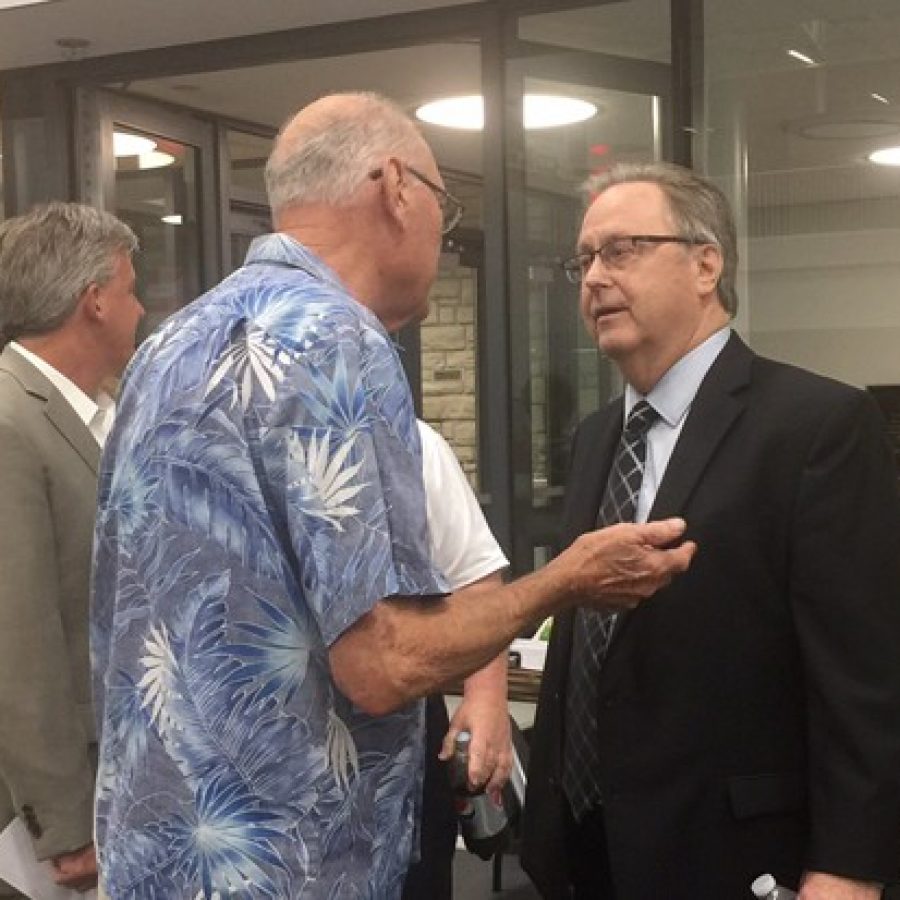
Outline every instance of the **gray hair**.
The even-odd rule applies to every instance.
[[[82,294],[92,284],[104,285],[113,277],[117,253],[132,254],[138,247],[137,237],[129,227],[109,213],[76,203],[52,202],[33,208],[29,213],[0,222],[0,345],[23,336],[42,334],[56,330],[72,315]]]
[[[587,188],[595,197],[614,185],[629,183],[652,183],[658,185],[666,197],[673,219],[673,225],[679,234],[702,243],[716,244],[722,253],[723,267],[717,286],[718,297],[724,309],[732,316],[736,313],[738,304],[736,285],[738,258],[736,231],[729,202],[719,188],[690,170],[673,164],[655,162],[651,163],[627,163],[619,164],[588,182]]]
[[[416,126],[399,106],[378,94],[361,92],[331,95],[313,104],[314,111],[311,115],[309,106],[282,127],[266,166],[266,182],[269,202],[274,214],[291,204],[318,204],[341,206],[348,202],[381,158],[390,154],[405,154],[425,142]]]

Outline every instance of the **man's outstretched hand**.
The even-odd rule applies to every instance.
[[[556,576],[565,580],[567,588],[575,594],[574,605],[594,607],[611,610],[632,608],[670,582],[674,577],[687,569],[697,548],[695,542],[682,540],[686,527],[684,520],[673,518],[644,524],[621,523],[581,535],[569,548],[549,564],[557,569]]]

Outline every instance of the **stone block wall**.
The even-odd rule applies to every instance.
[[[478,490],[477,336],[476,331],[477,271],[460,265],[456,255],[446,253],[442,259],[439,274],[430,296],[430,314],[421,326],[423,417],[443,435],[453,448],[474,490]]]

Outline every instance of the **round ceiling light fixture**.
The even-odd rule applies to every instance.
[[[599,108],[594,104],[577,98],[545,94],[526,94],[523,98],[523,125],[526,130],[532,130],[570,125],[590,119],[597,114]],[[484,128],[484,103],[480,94],[439,99],[422,105],[415,112],[416,117],[425,123],[462,130],[478,131]]]
[[[157,146],[156,142],[149,138],[134,134],[116,131],[113,135],[113,151],[115,157],[138,156],[149,153],[155,150]]]
[[[868,157],[869,161],[879,165],[894,166],[900,166],[900,146],[894,146],[881,149],[870,153]]]
[[[139,154],[138,157],[138,168],[141,170],[159,168],[172,165],[175,161],[175,157],[168,153],[157,150],[151,150],[151,151]]]

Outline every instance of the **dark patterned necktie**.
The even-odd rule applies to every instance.
[[[597,709],[599,672],[607,652],[616,618],[615,614],[587,608],[577,608],[575,617],[572,653],[566,702],[563,786],[576,819],[580,820],[587,811],[600,803],[602,798],[597,775],[599,766]],[[641,400],[633,407],[619,442],[605,489],[597,520],[598,527],[633,521],[643,478],[647,444],[647,432],[660,415],[647,401]]]

